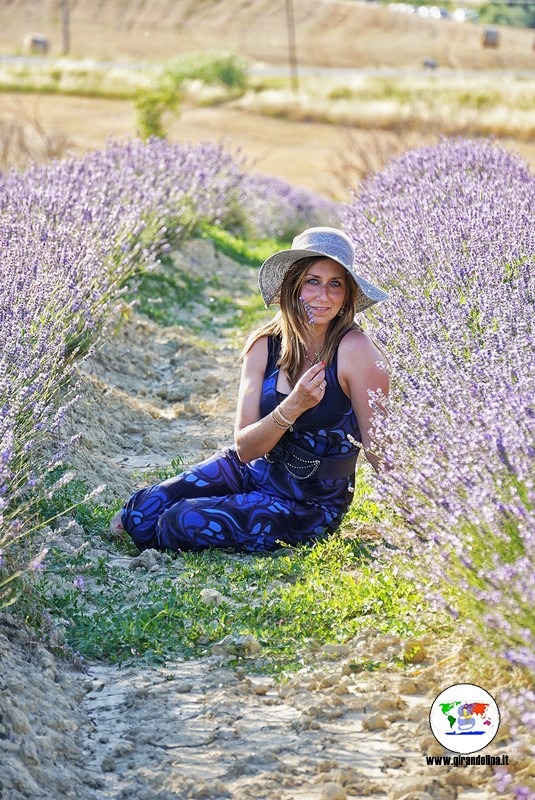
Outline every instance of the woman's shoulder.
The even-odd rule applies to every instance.
[[[345,334],[340,342],[338,350],[338,358],[340,363],[351,363],[376,362],[382,358],[380,351],[366,332],[360,329],[352,329]]]
[[[246,345],[244,354],[248,361],[255,363],[260,362],[265,363],[267,359],[270,336],[266,334],[261,334],[257,336],[253,333],[250,338],[248,343]]]
[[[354,352],[355,349],[363,351],[370,348],[373,344],[372,340],[364,330],[356,328],[354,328],[345,333],[340,341],[339,348],[339,354],[347,352]]]

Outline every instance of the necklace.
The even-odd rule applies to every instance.
[[[323,354],[323,352],[325,348],[325,344],[324,344],[320,347],[319,351],[315,351],[314,354],[314,359],[312,359],[307,355],[309,354],[305,352],[305,358],[311,365],[315,365],[316,364],[320,361]]]

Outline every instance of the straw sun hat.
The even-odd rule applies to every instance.
[[[357,285],[358,291],[357,313],[364,310],[377,302],[388,299],[388,294],[358,274],[354,266],[355,252],[353,243],[343,231],[330,227],[314,227],[306,230],[294,238],[291,249],[279,251],[268,258],[261,266],[258,280],[261,294],[267,308],[271,303],[279,301],[280,289],[284,278],[290,267],[302,258],[314,256],[331,258],[344,267]]]

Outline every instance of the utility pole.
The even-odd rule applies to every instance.
[[[298,66],[296,48],[295,28],[293,4],[293,0],[286,0],[286,12],[288,37],[289,57],[292,91],[297,96],[299,92],[298,73]]]
[[[69,9],[68,0],[60,0],[61,27],[62,29],[62,54],[67,55],[70,50],[70,41],[69,18]]]

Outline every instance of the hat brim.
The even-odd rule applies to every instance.
[[[358,274],[355,270],[330,255],[318,251],[290,249],[280,251],[269,257],[262,265],[259,272],[258,281],[260,291],[266,307],[280,301],[280,289],[285,276],[290,267],[301,259],[309,257],[329,258],[336,261],[342,266],[354,281],[358,290],[358,295],[356,313],[360,312],[380,301],[388,300],[388,293],[373,284]]]

